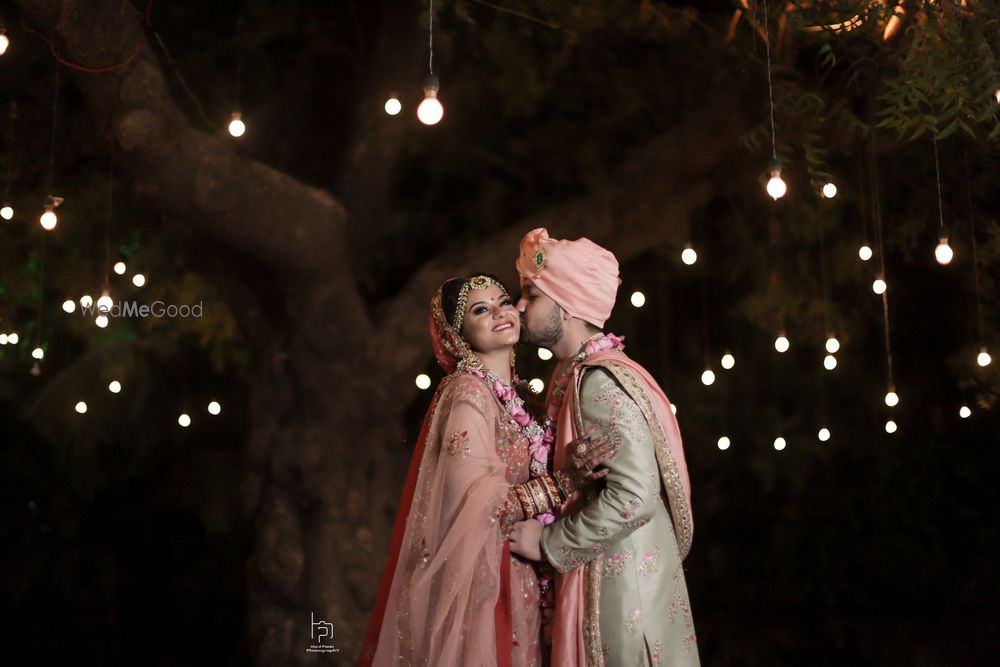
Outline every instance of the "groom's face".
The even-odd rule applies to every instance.
[[[517,309],[521,314],[521,324],[520,341],[525,344],[540,347],[553,348],[563,336],[562,319],[562,310],[559,305],[535,286],[529,281],[522,281],[522,293],[517,305]]]

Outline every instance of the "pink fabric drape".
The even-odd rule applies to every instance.
[[[611,360],[627,368],[639,382],[649,399],[656,417],[668,440],[687,498],[687,507],[691,507],[691,494],[689,476],[683,452],[680,430],[667,398],[656,382],[643,367],[623,354],[610,350],[589,355],[586,360],[575,368],[567,386],[567,391],[558,415],[554,461],[555,469],[565,467],[570,453],[567,448],[578,436],[575,418],[580,374],[589,365]],[[581,667],[586,665],[587,650],[583,634],[585,608],[583,567],[564,574],[556,573],[556,616],[553,632],[551,667]],[[580,510],[582,503],[581,493],[576,492],[564,506],[560,516],[569,516]],[[556,375],[550,385],[554,388]],[[673,517],[675,525],[679,518]]]

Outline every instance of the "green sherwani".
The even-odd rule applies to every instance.
[[[603,486],[595,485],[579,513],[561,519],[542,530],[541,545],[544,556],[561,573],[580,567],[588,568],[588,580],[599,575],[599,623],[601,648],[607,667],[646,665],[698,665],[699,660],[690,605],[681,560],[656,456],[651,428],[639,404],[650,405],[643,394],[635,399],[614,376],[623,377],[631,393],[643,392],[636,382],[629,382],[629,370],[618,368],[614,374],[603,367],[585,369],[579,387],[578,411],[584,430],[596,424],[595,434],[605,434],[614,446],[614,454],[605,464],[610,469]]]

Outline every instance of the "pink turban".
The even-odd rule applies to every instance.
[[[612,253],[586,238],[581,238],[575,241],[550,239],[545,228],[538,228],[527,233],[521,241],[519,258],[516,265],[522,281],[529,281],[557,303],[571,315],[599,327],[603,327],[613,308],[620,283],[618,262]]]

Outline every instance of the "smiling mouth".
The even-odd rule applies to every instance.
[[[493,332],[499,332],[508,330],[513,328],[513,324],[509,322],[505,322],[492,329]]]

